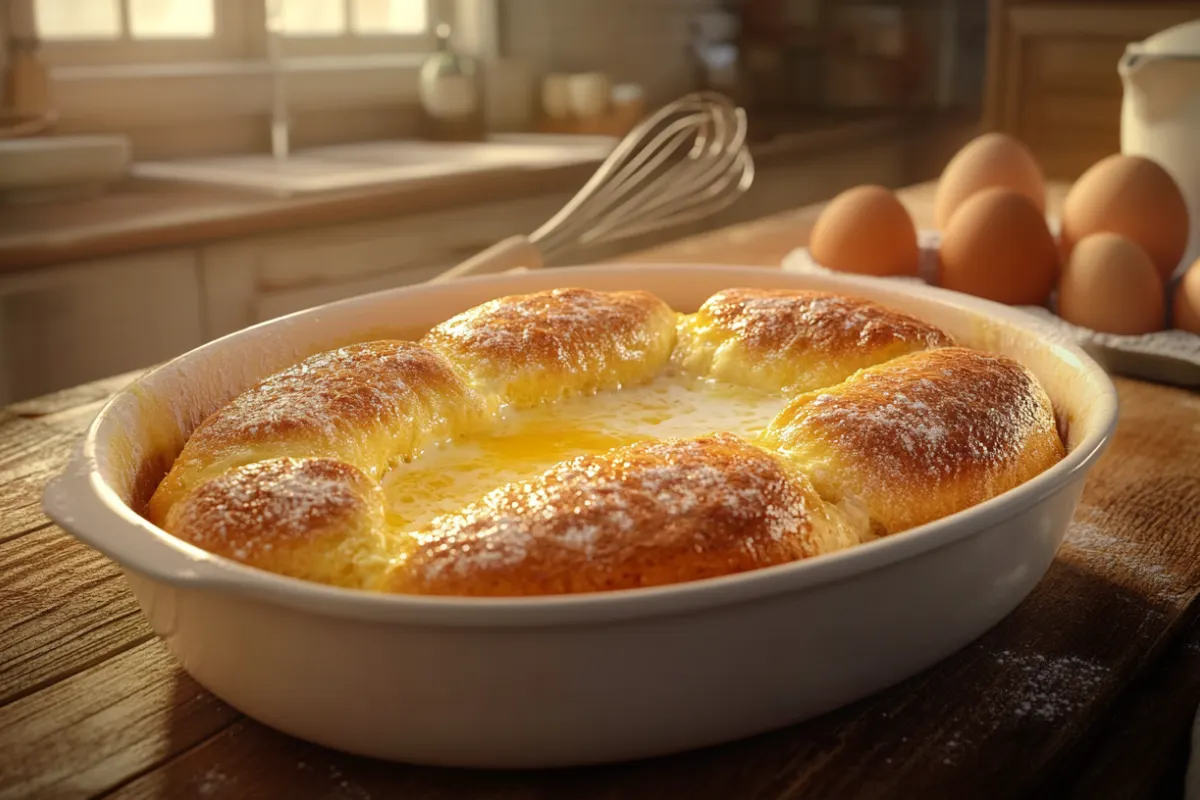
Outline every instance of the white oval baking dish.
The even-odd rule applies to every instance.
[[[964,646],[1008,614],[1044,575],[1061,541],[1086,479],[1116,424],[1116,391],[1103,371],[1079,350],[1040,339],[1017,310],[934,288],[895,285],[847,276],[791,275],[768,269],[696,266],[600,266],[487,277],[382,292],[291,315],[214,341],[144,376],[105,405],[67,468],[46,490],[45,510],[60,526],[121,564],[145,614],[184,667],[205,687],[248,715],[289,734],[353,753],[411,762],[494,767],[542,767],[633,759],[723,742],[799,722],[898,682]],[[736,286],[816,288],[868,297],[936,323],[967,344],[1012,355],[1039,375],[1069,430],[1069,455],[1052,469],[1002,496],[929,525],[847,551],[744,574],[659,588],[563,597],[484,599],[389,596],[325,587],[247,568],[175,540],[141,518],[128,504],[152,488],[199,420],[258,379],[317,351],[354,341],[423,329],[492,297],[567,285],[607,289],[646,288],[686,312],[716,290]]]

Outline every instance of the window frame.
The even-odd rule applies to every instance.
[[[268,36],[265,3],[261,0],[213,0],[214,34],[203,39],[177,37],[136,39],[131,36],[128,18],[128,0],[116,0],[120,6],[122,36],[117,39],[51,39],[41,41],[43,59],[53,67],[88,67],[129,66],[139,64],[177,64],[259,59],[266,57]],[[357,33],[350,29],[351,0],[342,0],[347,10],[347,30],[333,35],[282,35],[282,50],[286,57],[377,55],[429,53],[436,42],[432,29],[437,22],[446,21],[454,24],[464,3],[453,0],[426,0],[429,27],[420,34],[375,32]],[[23,36],[36,36],[34,0],[8,0],[18,8],[13,17],[28,20]]]
[[[261,148],[246,131],[251,118],[265,120],[271,111],[271,66],[268,60],[265,6],[261,0],[214,0],[214,37],[204,43],[181,40],[102,41],[64,40],[42,43],[42,57],[50,68],[59,133],[126,133],[133,140],[135,157],[176,158],[219,152],[247,152]],[[414,129],[417,117],[417,71],[433,47],[434,37],[399,34],[353,34],[361,43],[341,46],[335,40],[352,37],[284,37],[282,48],[290,114],[320,117],[321,140],[356,141],[355,118],[361,130],[365,115],[400,121],[399,130]],[[497,0],[430,0],[430,28],[443,19],[453,25],[455,47],[486,60],[500,55]],[[8,20],[12,36],[35,36],[32,0],[7,0],[16,9]],[[239,19],[240,33],[229,23]],[[180,48],[181,43],[207,46]]]
[[[265,51],[256,39],[265,40],[265,36],[256,36],[256,28],[266,29],[262,3],[242,0],[213,0],[214,30],[212,37],[198,38],[176,37],[135,39],[131,37],[126,0],[119,0],[122,23],[121,37],[114,39],[40,39],[41,57],[52,68],[83,68],[96,67],[233,61],[261,56]],[[16,6],[25,6],[16,14],[28,20],[26,36],[37,37],[34,0],[9,0]]]
[[[432,28],[439,22],[448,22],[454,26],[457,4],[451,0],[426,0],[428,23],[425,32],[414,34],[378,32],[359,33],[352,30],[352,0],[341,0],[345,8],[346,30],[338,34],[282,35],[282,50],[286,57],[310,57],[370,55],[393,55],[432,52],[437,41]]]

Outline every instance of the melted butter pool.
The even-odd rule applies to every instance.
[[[438,515],[456,511],[501,485],[531,478],[557,463],[581,455],[600,453],[642,440],[691,437],[716,432],[729,432],[752,440],[786,404],[783,398],[751,389],[666,375],[645,385],[576,398],[533,408],[507,411],[493,429],[432,447],[411,462],[396,466],[383,480],[390,522],[401,531],[419,529]]]

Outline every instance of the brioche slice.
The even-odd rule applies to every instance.
[[[680,317],[674,362],[688,373],[755,388],[792,394],[837,384],[857,371],[914,351],[953,345],[951,338],[935,326],[867,300],[811,291],[747,289],[729,289],[712,295],[695,314]]]
[[[805,477],[779,457],[728,433],[692,439],[644,442],[558,464],[534,479],[501,487],[462,511],[442,516],[414,535],[415,547],[408,557],[396,565],[383,585],[386,591],[423,594],[488,596],[539,595],[624,589],[673,583],[730,574],[796,560],[857,544],[860,532],[836,509],[822,501]]]
[[[1007,491],[1052,466],[1066,454],[1049,399],[1035,377],[1017,362],[998,355],[954,347],[914,353],[856,374],[842,384],[796,397],[760,436],[760,445],[779,449],[810,478],[825,500],[863,504],[877,535],[894,533],[952,514]]]
[[[473,385],[517,407],[526,407],[567,397],[646,382],[659,373],[668,362],[675,343],[675,312],[661,300],[645,291],[603,292],[585,289],[567,288],[502,298],[477,306],[433,328],[421,342],[446,356],[471,379]]]
[[[419,344],[397,341],[378,341],[350,346],[316,355],[259,383],[207,418],[192,434],[172,468],[151,499],[146,512],[151,521],[162,526],[171,507],[207,481],[235,467],[276,458],[334,458],[351,463],[374,479],[396,460],[409,458],[424,445],[478,428],[488,420],[496,404],[471,389],[444,358]]]
[[[349,464],[331,459],[283,459],[265,461],[238,467],[206,483],[168,511],[165,527],[175,536],[215,554],[279,574],[343,587],[360,588],[373,584],[386,567],[391,549],[384,527],[384,499],[377,483]]]

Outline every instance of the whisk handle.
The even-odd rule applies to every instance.
[[[541,252],[526,236],[518,235],[504,240],[490,247],[469,259],[433,278],[428,282],[437,283],[472,275],[491,274],[522,268],[535,269],[544,265]]]

